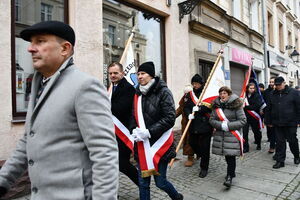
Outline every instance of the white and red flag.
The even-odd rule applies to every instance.
[[[209,82],[205,84],[208,84],[206,89],[204,92],[201,103],[202,105],[206,105],[207,107],[211,107],[211,102],[219,96],[219,92],[220,87],[225,86],[225,78],[223,68],[223,64],[222,59],[219,59],[219,62],[218,62],[216,67]]]

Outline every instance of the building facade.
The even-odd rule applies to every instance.
[[[28,43],[19,38],[19,34],[22,29],[40,21],[49,20],[57,20],[66,22],[72,26],[76,34],[76,40],[74,58],[76,66],[82,70],[100,79],[104,84],[108,85],[106,67],[110,62],[119,60],[123,52],[127,40],[131,32],[135,32],[132,44],[134,51],[135,67],[145,61],[154,61],[156,68],[156,74],[164,79],[173,92],[175,101],[179,100],[183,93],[183,86],[189,82],[190,74],[189,67],[183,68],[189,61],[189,41],[188,20],[187,16],[179,23],[178,1],[128,0],[124,1],[104,0],[96,0],[88,4],[86,0],[71,1],[67,0],[29,0],[25,1],[19,0],[0,0],[0,21],[1,27],[0,32],[1,36],[0,41],[1,47],[0,52],[1,68],[0,91],[0,103],[1,107],[0,118],[0,160],[6,160],[14,148],[19,138],[23,136],[27,105],[30,95],[32,72],[30,56],[26,51]]]
[[[279,75],[284,77],[287,84],[293,87],[300,84],[300,77],[299,58],[295,63],[291,57],[292,52],[296,51],[299,52],[299,37],[300,23],[299,19],[300,15],[300,0],[283,0],[279,1],[273,0],[268,0],[266,4],[266,9],[265,18],[267,22],[266,24],[267,36],[266,40],[267,42],[267,58],[270,77],[278,76]]]
[[[6,159],[14,148],[18,140],[24,133],[24,124],[28,102],[30,97],[30,89],[33,72],[30,54],[26,51],[28,43],[19,38],[19,34],[21,30],[40,21],[51,20],[57,20],[66,22],[74,28],[76,35],[76,40],[74,57],[76,65],[83,71],[96,77],[107,86],[109,85],[107,66],[114,61],[119,61],[122,56],[129,37],[133,33],[132,47],[135,67],[146,61],[153,61],[156,68],[156,75],[165,80],[173,93],[176,104],[182,96],[185,85],[190,84],[191,77],[197,72],[206,80],[221,48],[224,52],[222,58],[227,86],[231,87],[235,93],[240,94],[245,75],[250,65],[254,68],[258,76],[258,81],[266,83],[270,76],[282,75],[290,86],[299,85],[299,68],[298,63],[293,62],[290,56],[294,50],[299,51],[299,7],[299,0],[292,1],[258,0],[207,0],[195,1],[189,0],[193,8],[191,13],[186,13],[177,5],[185,0],[94,0],[92,4],[84,0],[0,0],[0,46],[1,73],[0,86],[0,104],[1,108],[0,117],[0,160]],[[179,128],[179,119],[175,128]]]

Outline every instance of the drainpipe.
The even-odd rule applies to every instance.
[[[264,52],[264,61],[265,69],[264,67],[265,86],[267,87],[269,81],[268,66],[268,61],[267,50],[268,46],[266,38],[267,38],[266,21],[266,16],[267,18],[266,11],[266,7],[265,0],[263,0],[261,1],[262,5],[262,20],[263,36],[263,42],[264,48],[263,46]]]

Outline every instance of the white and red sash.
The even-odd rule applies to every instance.
[[[252,110],[246,110],[249,114],[250,115],[256,120],[259,122],[259,127],[260,129],[264,128],[264,126],[262,122],[261,116],[256,112]],[[249,105],[248,99],[246,97],[245,101],[245,105]]]
[[[133,152],[134,148],[134,140],[129,131],[114,115],[112,115],[112,119],[114,124],[115,129],[115,133],[118,138]],[[110,100],[111,99],[112,93],[112,83],[108,90],[109,96]]]
[[[172,129],[168,129],[151,147],[149,139],[144,140],[146,141],[141,142],[137,142],[138,153],[139,163],[140,168],[142,177],[148,177],[152,175],[159,175],[158,170],[158,164],[161,158],[170,147],[172,145],[173,141],[173,134]],[[135,95],[134,98],[134,114],[138,127],[145,129],[147,129],[146,128],[143,116],[142,105],[142,96]]]
[[[129,131],[114,115],[112,117],[115,129],[115,133],[118,138],[133,152],[134,148],[134,140]]]
[[[229,131],[234,135],[239,142],[240,144],[240,153],[242,157],[243,155],[243,145],[244,141],[243,136],[238,132],[240,131],[234,130]],[[216,113],[220,120],[223,121],[229,122],[229,121],[226,117],[222,109],[218,108],[216,108]]]
[[[193,105],[197,105],[197,104],[199,100],[199,98],[195,95],[196,94],[192,91],[189,92],[192,102],[195,104]],[[210,117],[209,113],[205,113],[205,116],[209,118]]]
[[[191,99],[196,106],[197,104],[199,100],[199,99],[195,94],[193,91],[188,92],[190,93],[190,95]]]

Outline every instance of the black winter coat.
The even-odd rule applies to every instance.
[[[135,88],[124,78],[122,79],[121,79],[112,95],[111,100],[111,109],[112,113],[125,127],[129,128],[130,119],[132,115],[133,98],[135,93]],[[129,148],[128,150],[127,146],[117,137],[118,144],[120,153],[124,150],[124,151],[128,152]]]
[[[175,106],[172,93],[168,88],[165,82],[158,77],[155,77],[155,83],[151,87],[146,95],[142,94],[138,88],[135,94],[142,95],[142,105],[143,115],[146,127],[149,130],[151,137],[149,140],[152,146],[163,134],[165,132],[174,126],[176,117]],[[174,143],[164,155],[161,159],[168,161],[176,156],[175,148]],[[137,127],[137,123],[133,117],[130,126],[131,130]]]
[[[263,103],[258,93],[257,92],[253,93],[249,98],[247,94],[246,97],[248,100],[249,105],[248,105],[244,107],[244,111],[246,115],[248,123],[250,121],[256,121],[256,119],[251,116],[247,111],[247,110],[251,111],[255,111],[258,114],[260,114],[260,107],[261,107]]]
[[[268,105],[270,100],[270,97],[271,93],[275,90],[269,86],[265,91],[264,90],[263,97],[264,99],[266,104]]]
[[[190,134],[196,134],[211,135],[213,129],[209,122],[209,120],[211,111],[212,110],[207,107],[203,105],[202,104],[199,108],[199,111],[195,112],[195,117],[192,121],[189,130]],[[187,116],[192,113],[192,110],[195,105],[189,92],[186,96],[186,100],[184,108],[184,112]],[[194,92],[198,99],[202,91],[202,89],[200,89],[195,91]]]
[[[286,85],[284,89],[282,91],[274,90],[270,96],[270,100],[268,105],[266,109],[265,120],[266,120],[266,124],[270,125],[281,126],[297,126],[300,122],[300,93],[296,90]]]

